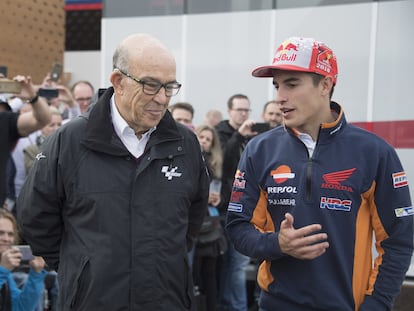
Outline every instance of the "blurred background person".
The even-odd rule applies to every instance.
[[[273,100],[266,102],[263,109],[262,116],[263,121],[269,123],[270,127],[274,128],[282,124],[283,122],[283,114],[280,109],[279,105]]]
[[[222,113],[218,110],[216,109],[212,109],[208,111],[207,110],[203,123],[212,127],[216,127],[223,119]]]
[[[194,115],[194,110],[193,106],[189,103],[185,102],[178,102],[168,107],[170,111],[174,120],[182,124],[183,124],[193,131],[194,131],[193,119]]]
[[[31,77],[19,75],[12,79],[21,84],[21,92],[18,96],[30,103],[32,110],[29,112],[20,114],[12,111],[6,111],[0,112],[0,188],[0,206],[3,206],[6,198],[7,186],[7,167],[11,152],[19,138],[26,136],[48,124],[51,117],[49,109],[46,101],[37,95],[37,90],[32,83]]]
[[[56,81],[52,80],[51,73],[47,73],[42,83],[39,87],[39,90],[44,92],[48,102],[50,106],[55,106],[59,111],[61,113],[64,120],[69,120],[75,118],[81,114],[80,108],[78,104],[74,98],[70,89],[64,85],[59,82],[60,80]]]
[[[219,136],[223,156],[221,202],[219,212],[225,218],[229,201],[234,178],[239,160],[244,149],[250,138],[256,134],[251,128],[256,122],[249,118],[251,109],[249,98],[243,94],[234,94],[227,100],[227,108],[229,119],[221,121],[216,127],[217,132]],[[221,258],[220,263],[219,310],[229,310],[246,311],[248,305],[246,279],[246,269],[249,262],[250,258],[238,252],[230,242],[228,242],[228,250]],[[223,228],[225,223],[222,223]]]
[[[80,106],[76,101],[71,91],[67,87],[51,80],[50,72],[44,78],[42,84],[35,86],[38,89],[43,88],[49,91],[51,95],[57,97],[47,97],[46,99],[50,107],[55,107],[62,116],[63,122],[61,123],[67,122],[81,114]],[[23,150],[29,146],[37,143],[37,140],[42,134],[40,130],[32,133],[26,137],[20,138],[12,152],[12,156],[15,166],[14,189],[15,196],[17,197],[24,182],[27,175],[24,162],[24,154]],[[32,108],[30,104],[24,104],[20,109],[20,114],[24,111],[30,111]]]
[[[220,143],[216,130],[212,127],[207,125],[200,125],[194,130],[199,140],[201,149],[206,162],[210,178],[210,187],[208,203],[208,211],[202,225],[196,246],[193,265],[193,271],[194,283],[205,300],[200,299],[200,303],[204,304],[200,306],[200,310],[215,311],[217,302],[217,263],[219,255],[223,255],[227,248],[227,244],[223,229],[220,223],[219,213],[217,209],[221,199],[220,190],[221,190],[222,158]]]
[[[28,146],[23,150],[24,156],[24,161],[26,174],[28,174],[32,165],[36,158],[36,155],[39,153],[40,147],[46,138],[57,130],[62,124],[62,120],[63,120],[62,116],[56,107],[50,106],[49,108],[52,115],[51,122],[40,130],[40,135],[36,139],[36,143]]]
[[[45,263],[42,257],[35,257],[29,261],[30,269],[25,284],[21,291],[17,286],[12,273],[21,263],[22,259],[22,254],[19,249],[13,246],[18,240],[17,225],[14,217],[11,213],[4,209],[0,209],[0,274],[1,310],[10,311],[8,310],[19,311],[30,311],[35,309],[44,292],[44,279],[47,273],[44,269]]]
[[[84,80],[81,80],[76,82],[72,85],[71,92],[73,97],[79,106],[80,110],[81,113],[85,113],[88,109],[95,92],[94,89],[93,85],[88,81]]]

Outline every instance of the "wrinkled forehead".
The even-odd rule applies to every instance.
[[[175,80],[176,74],[176,63],[172,53],[167,50],[163,47],[155,44],[150,44],[137,49],[132,49],[130,52],[130,60],[131,62],[130,67],[132,72],[139,74],[140,77],[148,76],[151,77],[158,78],[161,80],[170,81]]]

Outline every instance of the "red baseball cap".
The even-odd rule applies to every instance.
[[[313,72],[325,76],[329,76],[333,78],[334,85],[336,84],[338,72],[336,56],[334,54],[332,50],[323,43],[310,38],[291,37],[284,41],[277,49],[273,60],[272,65],[259,67],[253,70],[252,75],[256,77],[273,77],[273,70],[275,69],[306,72]]]

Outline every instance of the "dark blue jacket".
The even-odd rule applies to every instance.
[[[264,292],[260,304],[264,309],[297,311],[320,310],[350,311],[357,310],[391,310],[393,299],[397,296],[409,265],[413,250],[413,212],[406,176],[394,149],[377,136],[347,123],[340,106],[332,101],[331,108],[339,114],[335,123],[322,124],[313,155],[309,157],[308,151],[293,129],[279,127],[260,135],[250,141],[243,154],[235,176],[232,195],[228,209],[227,230],[237,249],[243,254],[264,260],[259,270],[258,281]],[[322,232],[327,232],[329,247],[325,254],[313,260],[301,260],[285,255],[280,251],[278,241],[278,230],[286,212],[293,214],[295,228],[317,223],[322,224]],[[378,254],[373,267],[372,249],[373,233],[375,237]]]

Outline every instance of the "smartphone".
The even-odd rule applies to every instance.
[[[0,77],[5,78],[7,77],[8,69],[8,67],[3,65],[0,65]]]
[[[16,94],[20,93],[22,88],[20,83],[16,81],[5,78],[0,78],[0,93],[16,93]]]
[[[16,245],[16,246],[20,251],[22,254],[22,261],[30,261],[34,259],[34,255],[32,253],[30,245]]]
[[[62,73],[62,68],[63,70],[62,64],[58,63],[54,63],[52,68],[50,76],[52,81],[53,81],[57,82],[59,79]]]
[[[252,124],[251,130],[254,132],[262,133],[266,131],[270,130],[270,126],[269,123],[257,123],[253,125]]]
[[[55,88],[40,88],[38,91],[38,96],[44,97],[47,98],[55,98],[59,96],[59,91]]]

